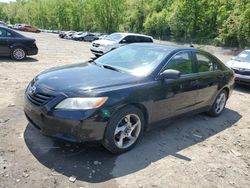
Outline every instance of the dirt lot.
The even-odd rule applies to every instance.
[[[111,188],[122,187],[224,187],[250,187],[250,87],[237,87],[227,104],[226,109],[221,117],[212,118],[202,114],[189,118],[177,121],[173,124],[158,128],[146,133],[141,141],[134,150],[119,156],[112,155],[99,145],[83,145],[68,143],[50,138],[42,135],[35,129],[30,126],[24,116],[22,109],[24,89],[33,77],[44,69],[60,65],[83,62],[92,56],[89,50],[90,43],[69,41],[60,39],[55,34],[30,34],[24,33],[37,39],[37,44],[39,48],[39,54],[22,62],[15,62],[7,58],[0,58],[0,91],[1,95],[0,102],[0,187],[6,188],[17,187],[103,187]],[[206,47],[206,49],[216,55],[226,62],[230,57],[224,49],[212,47]],[[73,184],[69,180],[70,176],[75,176],[76,180]]]

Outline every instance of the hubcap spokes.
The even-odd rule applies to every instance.
[[[21,59],[25,56],[25,52],[21,49],[15,49],[13,54],[16,59]]]
[[[226,97],[224,93],[221,93],[217,99],[216,101],[216,105],[215,112],[218,114],[222,111],[225,105],[226,99]]]
[[[118,147],[122,149],[126,148],[132,145],[137,139],[140,133],[141,127],[141,122],[139,117],[135,114],[130,114],[121,119],[121,120],[118,124],[115,130],[114,137],[115,143],[117,146]]]

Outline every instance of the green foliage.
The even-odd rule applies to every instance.
[[[0,19],[12,23],[25,23],[34,25],[41,28],[67,30],[96,31],[110,33],[116,31],[124,31],[145,33],[150,34],[156,37],[173,38],[176,40],[182,40],[186,42],[206,40],[214,40],[218,45],[240,46],[240,47],[249,46],[250,40],[250,4],[249,0],[159,0],[18,0],[7,4],[0,4]]]

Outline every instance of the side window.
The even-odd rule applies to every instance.
[[[153,42],[153,40],[151,38],[147,37],[142,37],[142,41],[145,42]]]
[[[133,36],[127,36],[121,41],[125,41],[121,43],[134,43],[135,41],[135,37]]]
[[[7,31],[4,29],[0,29],[0,37],[6,37],[7,35]]]
[[[167,64],[165,69],[163,70],[170,69],[177,70],[181,72],[183,74],[190,74],[194,72],[193,69],[193,65],[191,57],[189,52],[180,52],[172,57],[171,59]]]
[[[202,54],[198,53],[196,55],[198,66],[198,72],[208,72],[213,71],[220,70],[220,65],[213,60],[206,56]]]
[[[12,34],[9,32],[7,32],[7,37],[12,37]]]

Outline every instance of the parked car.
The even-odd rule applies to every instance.
[[[35,27],[34,26],[26,25],[22,25],[24,26],[20,26],[18,29],[19,31],[23,31],[36,33],[40,33],[41,31]]]
[[[98,39],[98,36],[93,33],[84,32],[86,33],[82,33],[73,37],[74,40],[84,41],[88,41],[91,42]]]
[[[7,26],[7,24],[5,22],[1,21],[0,22],[0,26]]]
[[[71,32],[66,32],[65,37],[64,35],[64,39],[72,39],[73,35],[77,32],[73,31],[69,31]]]
[[[245,84],[250,85],[250,50],[244,50],[238,55],[232,58],[227,64],[235,73],[235,79],[236,83]]]
[[[65,38],[65,36],[72,33],[74,34],[77,32],[75,31],[60,31],[59,34],[60,39],[61,38]]]
[[[145,35],[129,33],[114,33],[108,36],[103,39],[94,41],[92,44],[90,49],[92,53],[96,56],[100,56],[110,51],[126,44],[137,43],[141,43],[146,42],[151,43],[153,42],[153,38],[149,36]]]
[[[85,36],[86,34],[86,32],[77,32],[73,34],[72,39],[75,40],[80,40],[82,36]]]
[[[0,25],[0,56],[10,56],[15,60],[22,60],[27,56],[35,55],[38,53],[38,49],[36,45],[35,39],[29,38],[24,36],[19,33],[12,30],[6,27],[1,27]]]
[[[21,27],[25,26],[25,24],[17,23],[12,27],[17,30],[20,28],[18,27]]]
[[[11,29],[14,29],[12,24],[8,24],[7,27]]]
[[[109,35],[103,34],[99,36],[98,35],[98,40],[104,39]]]
[[[130,150],[138,141],[146,129],[163,121],[205,111],[212,116],[221,115],[232,90],[234,82],[234,72],[214,56],[206,52],[193,48],[187,48],[150,44],[130,44],[107,53],[94,61],[55,68],[42,72],[31,81],[25,92],[24,112],[31,125],[47,135],[76,142],[99,141],[112,153],[121,153]]]
[[[65,35],[66,31],[60,31],[58,36],[61,38],[65,38],[64,37],[66,34]]]

